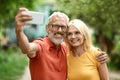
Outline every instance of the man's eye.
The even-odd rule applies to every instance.
[[[53,28],[58,28],[60,26],[58,25],[52,25]]]
[[[67,27],[64,26],[62,26],[60,27],[65,29]]]

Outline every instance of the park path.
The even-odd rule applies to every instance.
[[[29,67],[28,65],[25,69],[24,73],[20,79],[21,80],[31,80],[29,68]]]
[[[120,71],[116,72],[117,71],[109,71],[110,80],[120,80]],[[30,75],[29,69],[28,65],[25,69],[24,73],[21,78],[20,80],[31,80]]]
[[[120,71],[109,71],[110,80],[120,80]]]

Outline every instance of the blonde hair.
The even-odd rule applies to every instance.
[[[91,45],[92,47],[91,36],[89,32],[89,29],[85,23],[79,19],[74,19],[70,21],[68,26],[72,25],[78,29],[84,37],[85,38],[84,45],[84,49],[86,50],[90,49]]]

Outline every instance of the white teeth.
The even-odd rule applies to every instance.
[[[74,43],[78,41],[77,39],[70,40],[72,41],[70,42]]]
[[[55,34],[57,35],[56,36],[61,37],[63,36],[59,34]]]
[[[61,35],[59,34],[55,33],[57,34],[54,35]]]

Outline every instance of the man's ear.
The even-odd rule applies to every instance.
[[[46,28],[47,34],[49,31],[49,27],[47,23]]]

